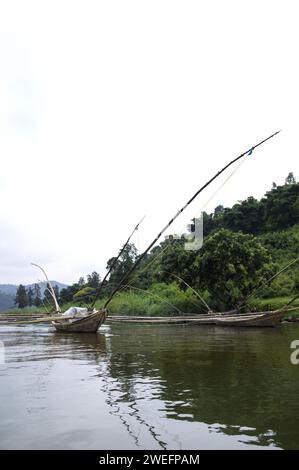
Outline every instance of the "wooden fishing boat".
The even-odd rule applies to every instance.
[[[102,309],[104,310],[99,310],[92,313],[84,317],[78,318],[70,318],[66,317],[65,319],[60,317],[59,320],[52,321],[52,325],[56,328],[57,331],[64,332],[76,332],[74,333],[82,332],[86,333],[88,332],[95,333],[101,325],[106,319],[107,315],[107,309]]]
[[[60,332],[85,333],[95,333],[106,319],[107,315],[107,309],[105,308],[99,310],[77,307],[71,307],[62,314],[53,288],[44,269],[39,265],[35,263],[30,263],[34,266],[41,270],[47,281],[48,289],[53,299],[56,310],[56,315],[51,317],[47,317],[34,320],[30,323],[51,322],[55,329]],[[26,324],[30,322],[26,321],[17,323],[21,324]]]
[[[218,326],[248,327],[274,327],[280,324],[283,318],[287,314],[286,310],[282,310],[278,311],[262,312],[247,313],[243,314],[223,315],[214,316],[211,324]],[[197,324],[197,321],[194,322]]]
[[[162,317],[127,316],[114,315],[110,315],[107,320],[110,323],[129,323],[152,324],[182,324],[205,325],[227,326],[242,327],[274,327],[281,323],[282,319],[288,312],[299,309],[297,308],[288,309],[283,308],[276,311],[241,313],[222,312],[222,313],[201,314],[197,315],[192,314],[180,316]]]

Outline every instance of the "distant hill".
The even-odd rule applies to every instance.
[[[0,284],[0,311],[3,311],[11,309],[15,307],[14,301],[15,299],[16,293],[18,286],[11,284]],[[51,280],[52,287],[53,286],[57,285],[60,290],[68,286],[67,285],[56,281]],[[41,289],[41,294],[43,297],[46,287],[46,282],[39,282],[38,284]],[[34,287],[34,284],[29,284],[25,286],[27,288]]]
[[[14,308],[14,296],[3,293],[0,290],[0,312],[2,311],[6,311],[10,309]]]

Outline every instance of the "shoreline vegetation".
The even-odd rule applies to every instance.
[[[185,236],[170,235],[157,245],[151,251],[141,263],[139,269],[130,281],[130,285],[125,287],[113,298],[109,307],[110,314],[124,315],[163,316],[207,313],[206,303],[214,311],[230,310],[239,305],[243,306],[240,312],[277,310],[282,307],[299,292],[299,262],[291,263],[299,258],[299,185],[296,181],[293,173],[289,173],[283,186],[272,185],[272,189],[259,201],[251,197],[237,203],[232,208],[216,207],[212,214],[203,213],[204,227],[204,245],[199,251],[189,251],[184,248]],[[63,311],[72,305],[90,306],[98,291],[101,281],[99,274],[94,272],[85,279],[81,277],[78,282],[56,293]],[[107,270],[113,266],[110,276],[101,287],[101,294],[94,307],[101,308],[111,293],[138,258],[139,254],[134,244],[130,243],[126,247],[119,258],[113,257],[107,261]],[[30,292],[31,297],[38,301],[35,307],[25,307],[28,303],[28,294],[22,285],[18,287],[17,305],[24,307],[4,312],[0,312],[0,316],[12,314],[29,315],[54,311],[51,297],[47,290],[43,299],[35,292]],[[288,319],[299,316],[299,299],[293,304],[298,310],[287,315]],[[284,271],[270,283],[266,282],[290,263],[292,266]],[[204,302],[197,297],[194,291],[199,293]],[[180,279],[186,282],[181,284]]]
[[[158,316],[179,316],[183,314],[198,314],[205,313],[200,304],[195,297],[192,298],[191,292],[187,293],[181,292],[177,299],[171,298],[171,303],[177,308],[181,310],[181,312],[172,309],[170,305],[165,304],[157,299],[150,298],[144,293],[121,292],[111,303],[108,315],[145,316],[153,317]],[[277,310],[283,307],[289,299],[289,297],[272,297],[274,298],[256,299],[252,299],[248,307],[252,311],[262,311]],[[32,307],[31,308],[15,309],[5,312],[0,312],[0,319],[7,319],[17,316],[27,318],[47,316],[47,312],[44,308]],[[298,307],[298,311],[296,311],[286,314],[284,320],[299,319],[299,298],[294,303],[293,307]],[[96,303],[96,308],[100,308],[106,299],[102,299]],[[72,304],[63,305],[63,310],[69,308]]]

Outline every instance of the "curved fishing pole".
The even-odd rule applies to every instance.
[[[56,310],[59,313],[61,313],[61,310],[59,305],[53,288],[44,269],[39,265],[35,263],[32,263],[30,264],[40,269],[43,273],[46,279],[49,286],[50,291],[54,301]]]
[[[51,296],[55,304],[55,298],[52,293],[50,289],[47,287],[46,286],[45,291],[49,292],[49,293]],[[48,303],[50,307],[53,307],[47,298],[45,298],[45,299]],[[38,281],[39,283],[43,283],[42,282],[44,281],[41,281],[39,278]],[[42,299],[41,300],[44,305],[45,307],[45,305]]]
[[[55,298],[52,293],[50,289],[48,288],[46,288],[45,291],[49,292],[49,293],[51,296],[55,304]],[[49,305],[51,306],[51,304],[49,300],[47,299],[46,299]]]
[[[198,297],[203,304],[204,304],[208,311],[208,313],[212,313],[213,312],[212,310],[206,302],[195,289],[190,286],[186,281],[177,275],[173,273],[169,272],[167,273],[173,276],[183,283],[189,288],[191,289],[194,294]]]
[[[99,287],[97,288],[95,297],[89,308],[89,311],[93,309],[97,300],[98,299],[103,287],[105,282],[107,278],[114,268],[118,260],[123,253],[134,233],[138,230],[139,226],[142,222],[144,220],[145,216],[142,217],[142,218],[135,227],[131,233],[127,240],[122,247],[119,253],[115,258],[112,264],[101,282]]]
[[[281,131],[279,130],[252,147],[251,148],[234,159],[225,166],[198,190],[187,202],[173,217],[167,224],[139,257],[135,263],[113,291],[103,307],[106,308],[112,299],[123,283],[125,283],[141,262],[151,248],[152,248],[162,235],[172,224],[177,218],[197,196],[215,180],[221,174],[229,167],[247,154],[251,155],[254,149],[258,147],[278,134]]]

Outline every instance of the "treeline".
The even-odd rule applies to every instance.
[[[59,303],[63,305],[76,299],[78,291],[82,292],[78,297],[80,301],[83,295],[85,301],[88,302],[92,300],[96,288],[98,288],[101,282],[100,275],[96,272],[91,273],[93,274],[87,276],[87,281],[82,277],[80,277],[79,282],[60,290],[57,284],[52,286],[56,297]],[[42,290],[39,284],[35,284],[32,288],[31,286],[27,287],[21,284],[18,286],[15,298],[15,304],[18,308],[35,307],[43,307],[51,310],[55,305],[49,283],[46,283],[46,288],[44,289],[44,293],[42,296]]]
[[[92,302],[96,291],[99,287],[101,283],[101,279],[99,274],[95,270],[92,274],[88,275],[86,281],[85,281],[84,277],[80,277],[78,282],[61,290],[59,298],[59,302],[62,304],[68,303],[73,301],[77,301],[79,303],[83,302],[87,304]]]
[[[54,304],[53,299],[51,293],[49,284],[47,282],[43,297],[42,295],[40,285],[36,284],[32,287],[26,287],[21,284],[18,286],[15,298],[15,304],[18,308],[33,307],[39,307],[43,305],[47,308],[48,307],[52,308]],[[59,289],[56,284],[53,289],[57,298],[59,298]]]
[[[249,197],[244,201],[239,202],[231,208],[225,208],[220,204],[211,215],[204,213],[204,235],[208,235],[217,229],[224,228],[234,231],[239,231],[256,235],[284,230],[298,223],[299,219],[299,184],[296,184],[296,180],[293,173],[289,173],[283,186],[278,186],[273,182],[272,189],[259,201],[253,197]]]

